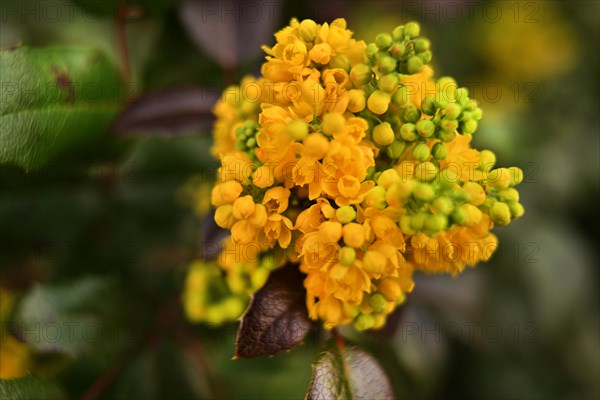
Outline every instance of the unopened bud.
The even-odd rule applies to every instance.
[[[305,121],[301,120],[294,120],[289,123],[286,127],[286,131],[289,137],[294,140],[299,141],[303,140],[307,136],[309,132],[308,127]]]
[[[387,204],[385,198],[386,192],[385,188],[379,186],[375,186],[366,192],[364,200],[367,206],[374,207],[380,209],[385,208]]]
[[[382,146],[386,146],[390,144],[394,141],[394,133],[392,129],[390,123],[384,122],[375,127],[373,130],[373,136],[374,142],[378,145]]]
[[[372,72],[370,67],[365,64],[357,64],[351,69],[350,74],[350,79],[356,87],[360,87],[364,85],[370,81],[372,76]]]
[[[348,266],[352,264],[355,260],[356,256],[356,252],[354,248],[349,246],[344,246],[339,250],[338,255],[338,260],[341,265]]]
[[[376,36],[375,42],[378,48],[382,50],[387,50],[392,44],[392,36],[386,33],[381,33]]]
[[[448,155],[448,151],[446,146],[444,142],[439,142],[433,145],[431,152],[433,156],[436,160],[445,160]]]
[[[398,77],[396,73],[391,73],[381,77],[378,82],[378,85],[379,89],[385,92],[392,92],[398,85],[399,81]]]
[[[394,140],[386,149],[386,154],[392,159],[397,159],[401,157],[403,153],[406,146],[406,142],[399,140]]]
[[[415,169],[415,177],[420,180],[424,182],[429,182],[435,179],[438,171],[436,166],[430,162],[425,162],[418,165]]]
[[[408,59],[407,64],[407,72],[410,74],[415,74],[421,72],[423,68],[423,60],[419,57],[417,56],[413,56]]]
[[[351,222],[355,219],[356,215],[356,213],[355,209],[351,206],[342,206],[336,210],[336,216],[339,222],[340,222],[344,224]]]
[[[435,191],[433,187],[429,184],[425,183],[417,183],[413,191],[413,196],[418,200],[426,202],[432,200],[435,195]]]
[[[388,74],[396,70],[397,62],[394,58],[388,56],[384,56],[379,59],[379,63],[378,64],[380,72],[384,74]]]
[[[420,32],[420,25],[416,22],[408,22],[404,27],[404,34],[410,38],[415,38],[419,36]]]
[[[369,300],[369,304],[373,309],[376,312],[384,312],[388,304],[388,302],[385,298],[381,293],[375,293],[373,294],[372,294]]]
[[[376,114],[380,115],[385,113],[388,109],[391,98],[387,93],[380,91],[374,91],[369,97],[367,102],[367,106],[369,110]]]
[[[418,138],[418,134],[415,125],[411,123],[406,123],[401,126],[400,130],[400,134],[402,138],[406,141],[413,141],[417,139]]]
[[[506,203],[499,202],[495,202],[490,210],[490,216],[493,221],[497,224],[501,226],[507,225],[510,221],[511,217],[510,209]]]
[[[421,119],[423,120],[418,121],[416,125],[416,128],[418,132],[421,137],[431,137],[433,134],[435,130],[435,125],[431,120],[425,119]]]
[[[413,150],[412,154],[415,159],[422,162],[426,160],[430,157],[431,153],[429,148],[427,144],[425,143],[419,143]]]
[[[317,25],[315,21],[309,19],[305,19],[300,23],[299,30],[300,35],[305,42],[312,42],[316,38],[318,29]]]

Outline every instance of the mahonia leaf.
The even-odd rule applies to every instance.
[[[236,349],[234,358],[243,357],[251,357],[274,354],[282,350],[290,349],[300,343],[309,331],[311,325],[308,316],[305,304],[305,291],[303,287],[303,276],[296,265],[290,264],[282,268],[272,272],[265,286],[255,293],[251,303],[242,318],[236,341]]]
[[[76,146],[100,138],[121,106],[124,95],[124,91],[115,68],[105,55],[95,49],[61,47],[33,48],[22,46],[14,49],[0,51],[0,69],[2,73],[2,85],[0,92],[0,163],[11,163],[28,170],[36,169]]]
[[[39,378],[32,375],[16,379],[0,379],[0,399],[7,400],[29,400],[33,399],[46,400],[55,400],[66,399],[67,397],[64,391],[56,382]]]
[[[326,343],[326,348],[313,364],[313,375],[306,396],[306,400],[329,400],[333,399],[362,400],[384,400],[393,399],[393,391],[388,378],[374,358],[366,352],[356,347],[350,347],[339,349],[333,340]]]
[[[189,133],[210,132],[213,121],[212,108],[219,98],[216,92],[202,87],[187,87],[189,88],[170,89],[144,96],[138,99],[128,106],[117,118],[112,127],[112,133],[123,135],[133,135],[164,134],[168,135]]]

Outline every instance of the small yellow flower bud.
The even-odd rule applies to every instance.
[[[379,281],[377,290],[389,301],[396,302],[403,297],[403,293],[401,288],[397,280],[390,278],[385,278]]]
[[[303,140],[307,136],[309,132],[308,130],[308,126],[305,121],[301,120],[294,120],[289,123],[286,127],[286,131],[289,137],[294,140],[299,141]]]
[[[392,98],[392,102],[395,106],[400,107],[402,107],[406,105],[410,99],[410,95],[409,95],[407,87],[403,85],[400,85],[397,90],[393,93]]]
[[[324,221],[319,227],[319,235],[324,243],[337,243],[342,236],[342,226],[339,222],[333,221]]]
[[[376,186],[367,191],[364,200],[367,206],[374,207],[380,209],[386,208],[386,202],[385,198],[386,192],[385,188],[380,186]]]
[[[344,246],[339,250],[338,255],[338,261],[339,261],[341,265],[347,266],[351,265],[354,261],[356,257],[356,252],[354,248],[349,246]]]
[[[413,141],[417,139],[418,135],[415,124],[410,123],[406,123],[402,125],[400,131],[401,138],[407,141]]]
[[[317,35],[318,27],[315,21],[309,19],[305,19],[300,23],[299,30],[300,35],[305,42],[311,42],[315,39]]]
[[[401,140],[396,140],[390,144],[386,149],[386,154],[392,159],[397,159],[401,157],[406,146],[405,142]]]
[[[410,74],[415,74],[421,72],[423,69],[423,61],[420,57],[416,56],[415,56],[408,58],[407,65],[407,72]]]
[[[472,134],[477,130],[478,126],[478,123],[474,118],[462,123],[462,134]]]
[[[364,270],[369,273],[377,275],[381,274],[384,270],[386,265],[386,258],[381,252],[368,250],[364,253],[362,261]]]
[[[435,179],[438,171],[437,167],[433,163],[429,162],[424,163],[420,164],[415,168],[415,177],[420,180],[425,182],[429,182]]]
[[[492,151],[488,150],[484,150],[479,153],[480,161],[480,168],[484,171],[489,171],[492,169],[496,162],[496,157],[494,153]]]
[[[378,65],[379,71],[383,74],[388,74],[396,70],[397,62],[394,58],[388,56],[384,56],[379,59]]]
[[[339,222],[343,223],[341,224],[346,224],[353,221],[356,217],[356,213],[355,209],[351,206],[342,206],[336,210],[336,216]]]
[[[378,86],[381,91],[388,92],[392,92],[398,86],[399,80],[397,74],[393,73],[391,73],[381,77],[378,82]]]
[[[510,221],[511,215],[509,207],[506,203],[499,202],[495,202],[492,206],[490,210],[490,216],[493,221],[497,224],[501,226],[507,225]]]
[[[363,330],[371,329],[374,325],[375,321],[374,317],[370,314],[360,314],[355,320],[353,324],[354,328],[359,331],[365,331]]]
[[[366,105],[366,95],[364,91],[359,89],[353,89],[348,91],[349,99],[348,103],[348,107],[347,107],[350,112],[357,113],[365,109]]]
[[[376,36],[375,41],[376,44],[379,49],[384,50],[388,49],[392,44],[392,36],[386,33],[381,33]]]
[[[523,172],[520,168],[516,167],[510,167],[508,169],[510,180],[510,186],[514,186],[520,184],[523,180],[524,177]]]
[[[519,201],[519,194],[517,190],[513,188],[510,188],[499,191],[498,194],[502,199],[508,202],[512,201],[517,202]]]
[[[486,198],[486,194],[482,186],[475,182],[467,182],[463,185],[463,189],[468,193],[468,202],[474,206],[478,206],[483,204]]]
[[[467,226],[471,226],[476,224],[480,222],[482,215],[481,211],[476,207],[470,204],[464,204],[455,209],[452,215],[453,222],[459,225]]]
[[[400,220],[399,226],[402,232],[407,235],[414,235],[418,232],[411,227],[411,217],[407,215],[403,215]]]
[[[373,293],[370,298],[369,300],[369,304],[373,309],[376,312],[384,312],[387,307],[388,302],[385,298],[381,293]]]
[[[427,217],[427,215],[423,213],[419,213],[410,217],[410,228],[411,228],[417,232],[422,230],[424,226],[425,221]]]
[[[357,223],[352,223],[347,224],[343,226],[343,239],[345,244],[352,247],[356,248],[360,248],[364,242],[364,231],[363,226]]]
[[[403,204],[405,200],[409,198],[413,190],[414,185],[412,181],[406,182],[397,182],[392,184],[387,190],[385,198],[387,203],[391,206],[399,208]]]
[[[373,136],[374,142],[378,145],[383,146],[391,144],[394,140],[394,133],[392,129],[390,123],[384,122],[375,127],[373,130]]]
[[[256,204],[254,210],[252,214],[248,219],[251,224],[256,227],[264,227],[267,222],[268,217],[267,214],[266,208],[264,205],[260,204]]]
[[[349,72],[351,68],[351,62],[347,56],[343,54],[338,54],[330,58],[329,64],[329,68],[337,68],[345,70],[343,71]]]
[[[386,93],[381,91],[374,91],[369,97],[367,102],[367,106],[370,111],[374,113],[379,115],[384,114],[388,110],[389,104],[391,100],[390,95]]]
[[[236,221],[233,215],[233,206],[229,204],[220,206],[216,209],[214,218],[217,225],[222,228],[227,229],[231,228],[231,227]]]
[[[386,189],[387,189],[393,184],[400,181],[400,177],[398,173],[395,169],[391,168],[383,171],[379,177],[378,176],[377,182],[378,186],[382,187]]]
[[[486,178],[488,184],[492,187],[500,190],[508,188],[510,184],[510,176],[511,174],[507,168],[499,168],[493,170],[489,172]]]
[[[416,125],[416,128],[420,136],[425,137],[431,137],[433,134],[435,130],[435,124],[430,120],[424,119],[419,121],[418,121]]]
[[[413,150],[412,154],[415,159],[422,162],[428,159],[431,155],[430,150],[427,144],[425,143],[419,143]]]
[[[451,213],[454,207],[452,202],[449,198],[445,197],[442,196],[435,199],[432,203],[432,207],[437,211],[442,214],[447,214]]]
[[[351,69],[350,74],[350,79],[356,87],[362,87],[370,81],[373,74],[369,66],[365,64],[357,64]]]
[[[223,183],[218,186],[221,198],[225,203],[233,203],[239,196],[243,190],[242,186],[239,182],[235,181],[228,181]]]
[[[337,113],[329,113],[324,115],[322,123],[322,131],[327,134],[332,135],[342,132],[344,130],[346,121],[342,115]]]
[[[255,205],[252,196],[246,195],[235,200],[233,204],[233,216],[239,220],[248,218],[255,210]]]

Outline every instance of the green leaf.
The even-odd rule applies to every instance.
[[[282,350],[290,349],[302,341],[311,327],[305,304],[305,293],[302,282],[304,276],[299,270],[297,265],[290,264],[287,266],[272,272],[266,284],[253,297],[252,302],[243,316],[236,340],[235,358],[240,357],[251,357],[274,354]]]
[[[8,380],[0,379],[0,398],[4,400],[29,400],[33,399],[40,400],[53,400],[66,399],[67,397],[64,391],[56,382],[29,375],[29,376],[17,379],[10,379]]]
[[[105,132],[116,113],[120,109],[125,90],[121,85],[116,71],[105,55],[95,49],[57,47],[33,48],[24,46],[11,50],[0,51],[0,68],[2,75],[0,92],[0,163],[13,163],[27,170],[37,169],[74,146],[97,139]]]
[[[326,349],[322,352],[313,365],[313,376],[306,396],[306,400],[324,400],[339,399],[352,400],[357,399],[382,400],[393,399],[393,391],[388,378],[377,362],[371,355],[356,347],[338,348],[333,340],[326,343]]]
[[[114,331],[108,328],[102,315],[102,308],[105,308],[113,290],[112,282],[108,279],[92,278],[85,278],[67,285],[55,286],[36,286],[19,302],[16,308],[13,320],[15,334],[29,345],[43,353],[58,353],[75,356],[97,350],[101,342],[114,339]]]

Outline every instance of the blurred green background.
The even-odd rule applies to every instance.
[[[21,321],[93,323],[101,334],[86,333],[78,340],[25,332],[29,348],[28,369],[57,382],[69,398],[174,398],[303,399],[323,333],[315,329],[302,346],[271,358],[231,361],[237,324],[218,327],[189,325],[181,314],[180,297],[187,266],[201,248],[202,220],[185,201],[181,187],[196,175],[208,180],[216,164],[209,154],[211,96],[250,73],[258,74],[263,55],[259,45],[273,43],[272,33],[286,25],[291,17],[311,18],[320,23],[344,16],[356,37],[370,43],[376,34],[413,19],[421,22],[424,34],[432,40],[436,76],[450,75],[469,88],[485,112],[474,142],[477,147],[494,149],[502,166],[519,165],[526,177],[519,189],[526,216],[506,228],[499,228],[500,250],[491,261],[454,278],[418,276],[414,293],[383,332],[363,334],[342,332],[371,351],[390,375],[398,398],[501,398],[505,399],[600,398],[600,363],[598,273],[599,126],[600,7],[597,1],[350,1],[300,2],[292,1],[226,2],[134,1],[124,18],[134,98],[174,90],[157,101],[172,104],[173,98],[191,88],[207,98],[183,111],[167,110],[154,121],[151,108],[143,109],[149,125],[135,134],[123,129],[77,145],[37,171],[27,172],[13,165],[0,166],[0,287],[19,297],[11,319]],[[94,46],[105,52],[115,65],[123,69],[115,1],[2,1],[0,46],[5,49],[21,43],[33,46]],[[192,122],[165,136],[189,117]],[[9,348],[3,335],[3,353]],[[160,122],[168,128],[153,130]]]

